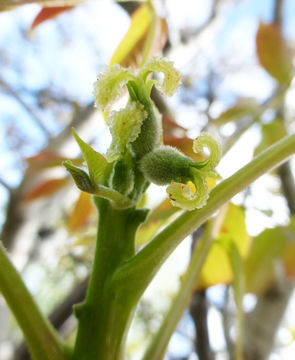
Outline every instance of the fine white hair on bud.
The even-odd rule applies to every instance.
[[[108,161],[111,162],[119,159],[126,148],[126,145],[135,141],[139,135],[141,131],[141,127],[145,118],[147,117],[147,113],[144,109],[143,105],[136,101],[129,101],[126,108],[122,109],[118,111],[113,111],[110,115],[108,122],[109,127],[112,137],[112,142],[110,147],[107,152],[106,156]]]
[[[185,182],[191,179],[190,170],[190,165],[194,164],[191,159],[187,157],[178,150],[170,146],[162,146],[144,156],[141,160],[140,164],[140,168],[143,173],[148,180],[158,185],[165,185],[171,183],[172,181],[181,182]]]
[[[160,91],[169,96],[173,95],[176,90],[180,84],[181,80],[181,75],[179,71],[174,67],[173,62],[165,58],[154,57],[146,63],[140,70],[138,75],[145,80],[148,75],[153,72],[163,73],[164,77],[163,83],[161,84],[157,81],[154,80],[152,81],[157,87]]]
[[[111,67],[109,66],[104,67],[103,72],[99,74],[97,80],[94,84],[94,93],[93,91],[96,107],[102,110],[107,109],[122,93],[122,89],[125,84],[129,81],[135,79],[131,69],[122,67],[116,64]]]

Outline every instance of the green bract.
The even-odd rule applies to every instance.
[[[124,152],[128,143],[134,142],[140,133],[142,124],[147,115],[146,111],[144,109],[143,105],[138,102],[134,101],[129,101],[125,109],[122,109],[118,111],[113,111],[110,115],[108,122],[109,127],[112,137],[112,142],[110,147],[106,155],[109,162],[111,162],[120,158],[122,153]]]
[[[164,74],[164,79],[161,85],[158,81],[152,80],[152,83],[156,85],[160,91],[169,96],[173,95],[180,83],[181,79],[181,75],[178,70],[175,69],[172,62],[164,58],[153,58],[145,64],[139,72],[139,76],[145,80],[150,73],[155,72],[160,72]]]
[[[100,109],[104,110],[108,108],[121,94],[123,85],[129,81],[134,79],[131,69],[126,69],[118,65],[115,65],[111,67],[105,67],[103,72],[98,76],[97,80],[94,85],[94,97],[96,106]]]
[[[192,210],[203,207],[206,203],[209,196],[208,186],[204,178],[196,177],[194,181],[196,188],[196,190],[191,187],[190,185],[173,182],[168,186],[166,190],[173,205],[180,207],[186,210]]]

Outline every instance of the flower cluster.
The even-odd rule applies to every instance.
[[[108,119],[107,121],[112,138],[111,145],[104,156],[96,152],[88,145],[81,140],[74,131],[74,135],[86,161],[89,174],[66,161],[65,165],[81,190],[106,198],[112,201],[116,207],[133,207],[150,181],[160,185],[169,184],[167,191],[173,205],[189,210],[201,207],[205,204],[208,197],[208,189],[206,178],[216,176],[214,169],[218,163],[221,156],[220,144],[210,135],[203,133],[194,141],[193,147],[195,152],[201,152],[205,147],[211,153],[205,161],[195,162],[174,148],[161,145],[161,124],[155,108],[150,97],[151,87],[155,86],[163,93],[169,96],[173,94],[179,85],[182,76],[173,66],[172,62],[162,58],[153,58],[136,72],[117,65],[105,68],[94,85],[94,94],[96,107],[106,112]],[[111,106],[122,93],[125,85],[129,94],[129,99],[125,107],[117,111],[111,111]],[[149,76],[152,72],[161,72],[164,76],[162,84]]]

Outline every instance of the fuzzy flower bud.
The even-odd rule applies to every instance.
[[[171,183],[172,181],[181,182],[186,182],[191,179],[190,170],[190,165],[194,164],[191,159],[187,157],[175,148],[168,146],[161,146],[143,157],[140,163],[140,168],[143,173],[147,179],[153,183],[160,185],[165,185]]]

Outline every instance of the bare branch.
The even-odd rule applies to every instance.
[[[3,90],[14,98],[23,108],[30,116],[34,121],[37,127],[48,137],[50,137],[50,133],[49,132],[43,124],[42,121],[36,113],[34,109],[25,102],[17,91],[14,90],[14,89],[1,79],[0,80],[0,85],[3,89]]]

